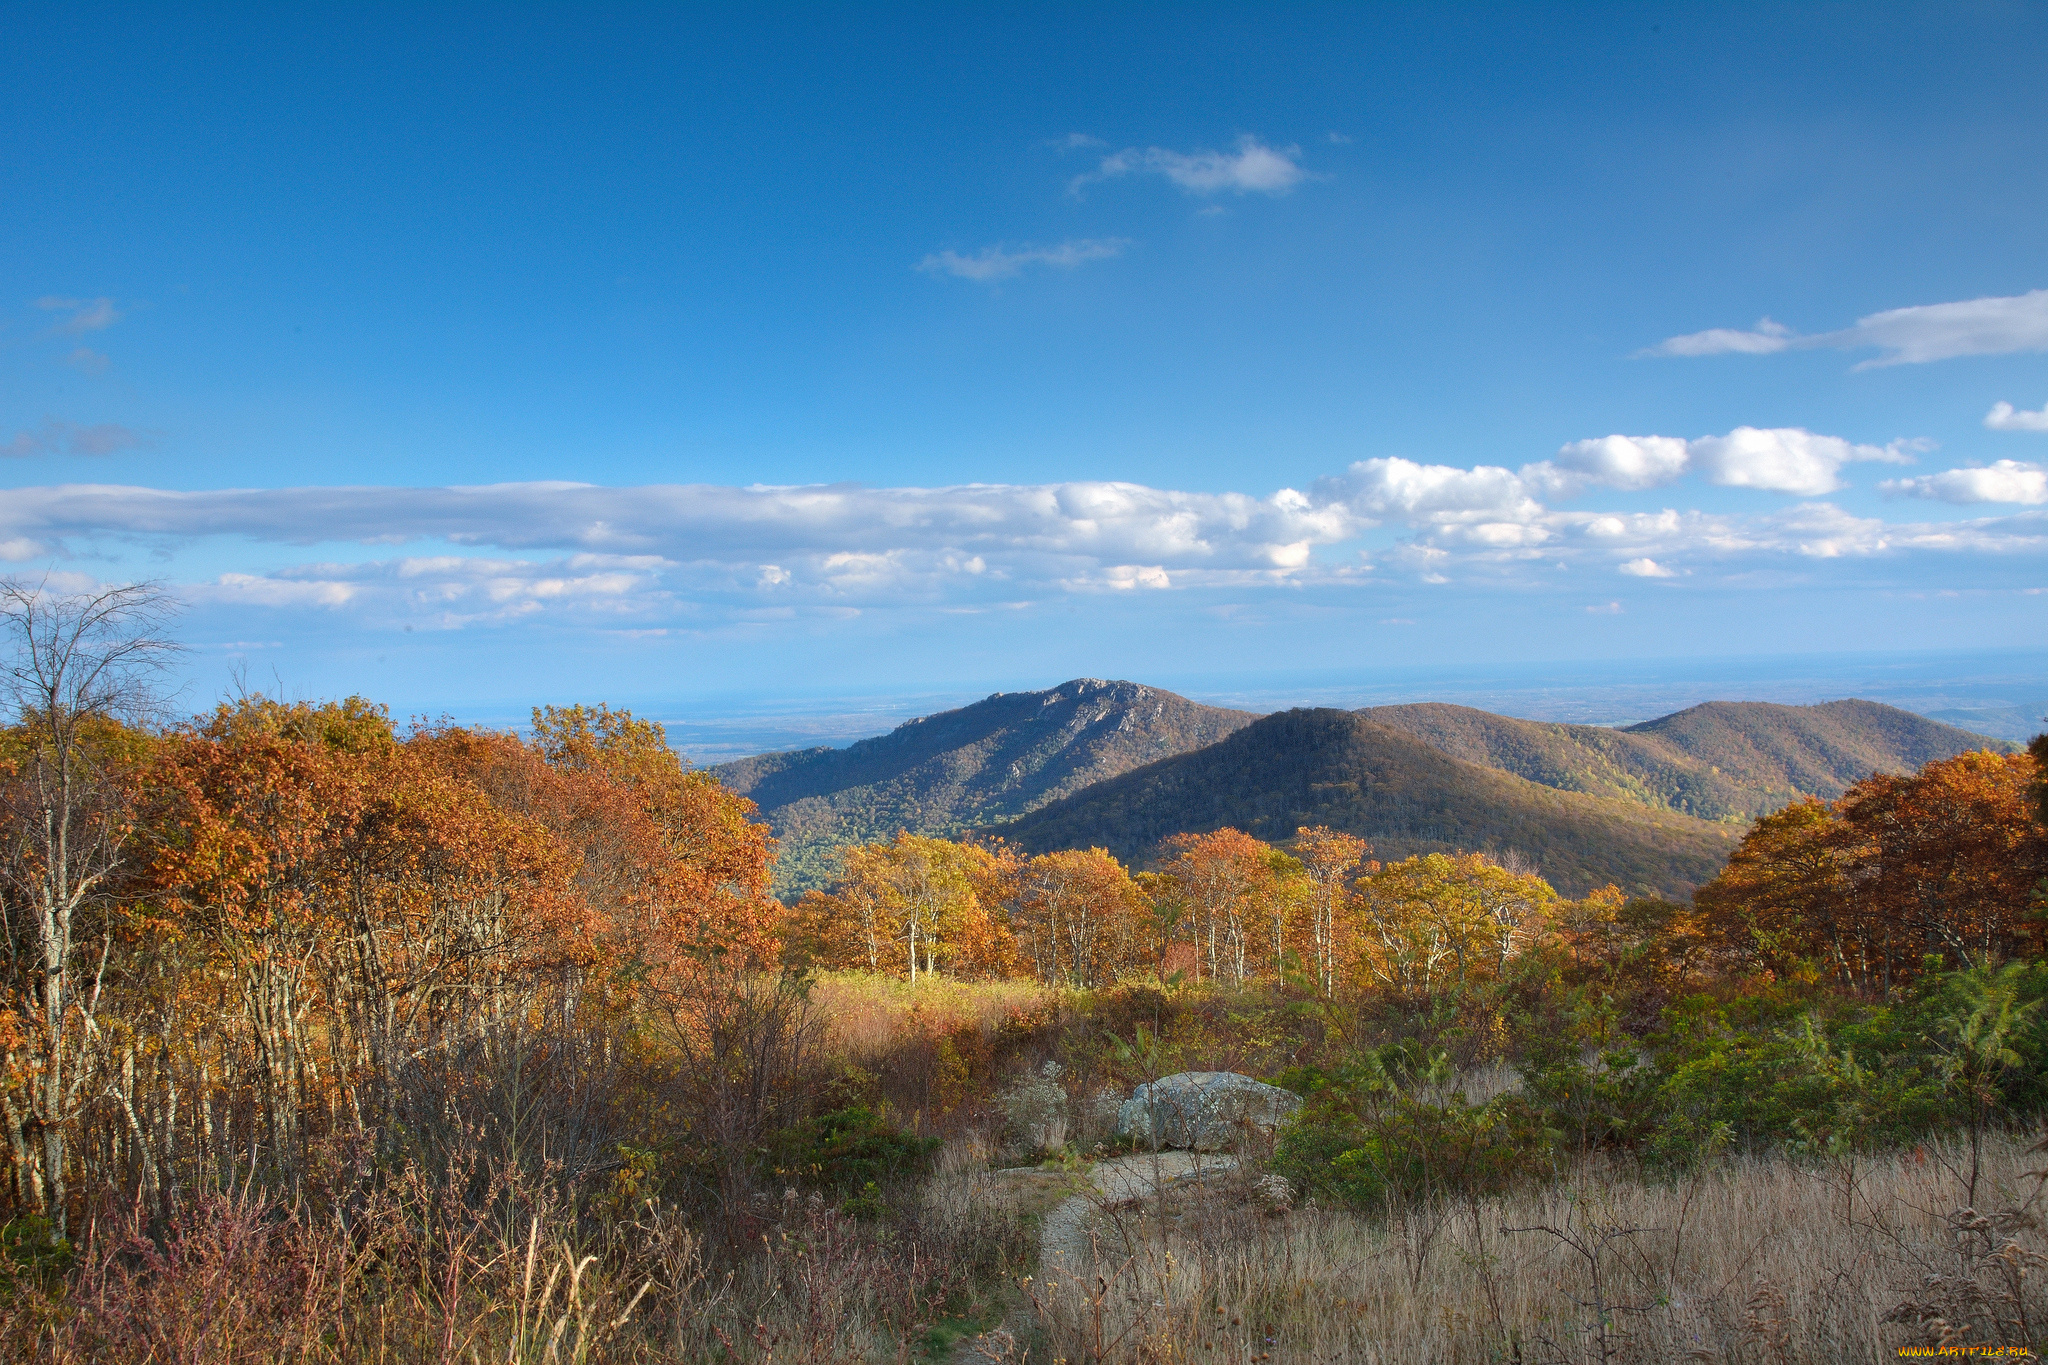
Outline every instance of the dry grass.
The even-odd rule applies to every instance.
[[[951,1152],[912,1203],[888,1226],[859,1222],[792,1190],[762,1208],[760,1241],[739,1256],[719,1247],[712,1230],[651,1203],[593,1232],[564,1207],[511,1190],[495,1216],[476,1218],[381,1194],[347,1229],[256,1198],[212,1197],[196,1202],[162,1238],[151,1238],[138,1218],[103,1228],[67,1285],[0,1282],[0,1359],[76,1365],[655,1365],[715,1361],[733,1365],[839,1365],[931,1359],[929,1344],[997,1319],[1030,1255],[1021,1225],[982,1164]]]
[[[1967,1209],[1966,1158],[1937,1147],[1873,1160],[1802,1165],[1786,1160],[1731,1160],[1683,1184],[1649,1184],[1628,1173],[1589,1166],[1569,1181],[1507,1198],[1441,1205],[1386,1219],[1311,1207],[1276,1216],[1227,1193],[1137,1213],[1109,1211],[1113,1248],[1088,1282],[1032,1286],[1044,1333],[1031,1358],[1116,1362],[1582,1362],[1793,1362],[1894,1360],[1905,1345],[2005,1344],[2038,1348],[2048,1335],[2048,1290],[2036,1281],[2048,1244],[2037,1218],[2039,1158],[2018,1140],[1998,1140],[1989,1151],[1977,1210]]]
[[[989,1033],[1006,1020],[1038,1012],[1055,994],[1029,981],[965,982],[946,977],[925,976],[914,986],[900,978],[867,972],[843,971],[819,973],[812,987],[812,999],[827,1024],[831,1046],[857,1055],[881,1051],[906,1034],[932,1034],[969,1024]]]

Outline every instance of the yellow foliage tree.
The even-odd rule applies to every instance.
[[[1016,955],[1014,940],[998,909],[1012,896],[1019,863],[1010,851],[900,832],[893,841],[853,846],[842,852],[844,873],[832,892],[808,894],[799,904],[798,917],[804,933],[819,954],[834,965],[857,966],[904,975],[914,983],[921,974],[999,975],[1008,970]]]
[[[1362,867],[1368,872],[1377,872],[1379,864],[1364,862],[1371,848],[1366,840],[1321,826],[1298,828],[1293,853],[1300,863],[1305,884],[1313,973],[1319,993],[1326,997],[1334,993],[1342,968],[1342,944],[1351,937],[1344,910],[1351,899],[1348,879]]]
[[[1499,978],[1511,960],[1532,945],[1545,932],[1562,903],[1556,892],[1539,876],[1507,870],[1482,854],[1429,854],[1388,866],[1361,881],[1355,905],[1359,923],[1359,958],[1364,971],[1377,983],[1403,990],[1432,991],[1445,986]]]

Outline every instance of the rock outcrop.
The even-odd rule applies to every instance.
[[[1188,1072],[1165,1077],[1137,1088],[1130,1099],[1121,1104],[1116,1132],[1142,1146],[1212,1151],[1234,1147],[1248,1131],[1271,1133],[1300,1107],[1302,1101],[1293,1093],[1240,1074],[1225,1072]]]

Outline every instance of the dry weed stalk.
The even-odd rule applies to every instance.
[[[1093,1276],[1033,1287],[1047,1350],[1075,1362],[1360,1362],[1366,1365],[1709,1361],[1764,1362],[1891,1361],[1901,1346],[1965,1342],[2039,1348],[2048,1302],[2037,1267],[2048,1263],[2048,1235],[2033,1212],[2044,1175],[2030,1170],[2025,1142],[1988,1135],[1980,1147],[1980,1194],[2012,1206],[1996,1214],[1955,1207],[1965,1191],[1942,1159],[1967,1170],[1968,1149],[1940,1150],[1932,1161],[1912,1152],[1817,1167],[1785,1159],[1731,1158],[1675,1184],[1653,1182],[1622,1166],[1588,1165],[1568,1182],[1391,1218],[1303,1206],[1278,1217],[1257,1202],[1217,1196],[1106,1224]]]

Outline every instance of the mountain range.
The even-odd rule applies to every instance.
[[[890,733],[840,749],[822,747],[768,754],[718,765],[711,770],[728,786],[756,801],[780,842],[773,887],[782,897],[828,883],[837,872],[836,850],[847,844],[890,838],[899,830],[943,836],[1004,822],[1090,785],[1156,761],[1210,746],[1258,717],[1253,713],[1209,706],[1132,682],[1076,679],[1044,691],[995,694],[976,704],[905,722]]]
[[[1265,717],[1206,705],[1131,682],[1078,679],[1041,692],[1002,693],[850,746],[761,755],[712,769],[728,785],[755,800],[781,840],[774,889],[785,897],[832,880],[840,847],[909,832],[951,835],[982,828],[1031,851],[1095,844],[1142,864],[1165,835],[1234,826],[1279,843],[1301,825],[1326,824],[1368,837],[1383,860],[1429,851],[1475,850],[1518,855],[1571,895],[1611,881],[1634,893],[1682,896],[1712,875],[1752,818],[1807,793],[1831,798],[1873,771],[1903,772],[1968,749],[2009,745],[1874,702],[1850,700],[1803,707],[1717,701],[1627,728],[1546,724],[1436,703],[1345,710],[1296,710]]]
[[[1381,861],[1434,852],[1482,851],[1535,868],[1562,892],[1577,895],[1612,881],[1629,893],[1682,897],[1714,874],[1739,838],[1741,829],[1643,803],[1564,790],[1460,758],[1355,711],[1303,708],[1267,716],[1215,745],[1098,783],[1002,827],[1004,837],[1029,852],[1099,844],[1127,861],[1141,861],[1166,835],[1232,826],[1271,842],[1290,841],[1301,826],[1323,825],[1366,837]]]
[[[1803,707],[1751,702],[1711,702],[1641,724],[1620,728],[1546,723],[1509,718],[1461,706],[1421,704],[1367,708],[1357,714],[1402,731],[1455,758],[1508,772],[1547,786],[1670,809],[1710,820],[1751,820],[1807,793],[1831,799],[1873,772],[1907,772],[1971,748],[2013,746],[1880,703],[1851,699]]]

